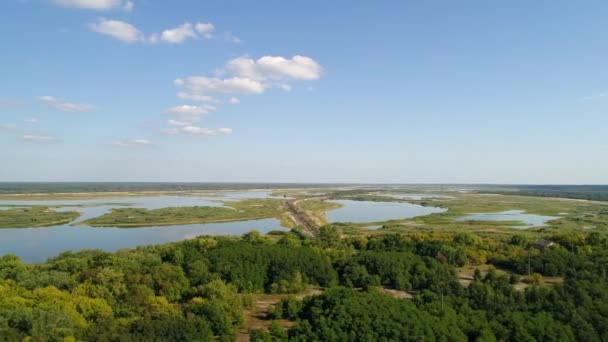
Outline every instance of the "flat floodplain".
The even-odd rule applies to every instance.
[[[199,235],[239,235],[254,229],[264,233],[295,228],[296,223],[286,208],[286,201],[291,200],[318,227],[338,224],[344,234],[351,235],[426,232],[451,232],[468,231],[486,235],[510,235],[518,233],[530,235],[576,231],[605,231],[608,227],[608,203],[582,200],[497,194],[484,194],[456,189],[439,191],[432,189],[390,189],[341,187],[330,189],[311,188],[222,191],[162,191],[122,192],[1,194],[0,199],[0,228],[22,228],[18,229],[0,229],[0,254],[15,253],[27,261],[41,261],[62,251],[95,248],[110,250],[181,240]]]

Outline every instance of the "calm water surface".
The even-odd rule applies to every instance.
[[[398,219],[403,219],[443,212],[447,209],[435,207],[431,207],[408,203],[388,202],[362,201],[344,200],[332,200],[328,202],[343,204],[343,207],[333,210],[327,212],[326,215],[329,222],[350,222],[354,223],[377,222]]]
[[[223,206],[222,201],[234,201],[247,198],[272,198],[267,191],[245,191],[243,192],[220,192],[215,196],[174,196],[110,198],[87,200],[25,201],[0,201],[0,206],[13,205],[25,206],[40,205],[62,207],[55,210],[64,211],[75,210],[81,212],[81,216],[68,224],[42,228],[30,228],[0,229],[0,256],[9,253],[17,255],[25,262],[41,262],[66,250],[99,249],[107,251],[115,251],[119,249],[178,241],[202,235],[240,235],[253,229],[266,233],[272,230],[288,230],[275,219],[268,219],[219,223],[132,228],[115,228],[111,227],[97,228],[86,226],[72,226],[72,225],[104,214],[115,208],[133,207],[153,210],[168,207],[207,206]]]
[[[455,219],[458,221],[470,221],[468,220],[477,221],[519,221],[525,225],[519,226],[509,226],[507,227],[518,229],[526,229],[532,227],[536,227],[545,226],[549,220],[557,219],[560,217],[539,215],[533,214],[526,214],[524,210],[509,210],[509,211],[490,213],[476,213]]]

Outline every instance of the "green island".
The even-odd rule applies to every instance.
[[[117,208],[102,216],[85,221],[79,224],[97,227],[111,226],[124,228],[137,227],[190,224],[201,223],[212,223],[251,220],[270,218],[286,219],[284,205],[284,201],[276,199],[245,199],[240,201],[224,202],[225,207],[210,207],[206,206],[188,207],[171,207],[152,210],[137,208]]]
[[[53,208],[41,206],[34,206],[25,208],[17,207],[0,210],[0,227],[5,228],[45,227],[49,226],[65,224],[79,217],[81,215],[76,211],[68,211],[60,212],[53,209]]]

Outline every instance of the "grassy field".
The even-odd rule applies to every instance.
[[[13,208],[2,210],[0,210],[0,228],[13,228],[36,227],[42,227],[65,224],[79,217],[81,214],[75,211],[63,212],[54,211],[52,208],[40,206],[28,208]]]
[[[327,202],[321,199],[313,199],[299,200],[296,205],[303,210],[318,226],[322,226],[328,223],[326,217],[325,213],[330,210],[336,209],[342,207],[342,205],[335,203]]]
[[[218,207],[174,207],[151,210],[136,208],[124,208],[114,209],[109,213],[101,216],[81,223],[82,224],[97,227],[111,226],[114,227],[138,227],[168,225],[195,224],[196,223],[211,223],[273,218],[282,219],[284,214],[284,201],[276,199],[247,199],[236,202],[225,202],[224,204],[230,208]]]

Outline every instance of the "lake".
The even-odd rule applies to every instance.
[[[523,229],[528,229],[526,228],[545,226],[549,220],[557,219],[560,217],[539,215],[533,214],[526,214],[524,210],[511,210],[507,211],[492,213],[472,213],[474,214],[454,219],[460,221],[517,221],[525,224],[521,226],[506,226],[510,228]]]
[[[349,222],[353,223],[380,222],[390,220],[411,218],[421,216],[437,213],[445,212],[447,209],[435,207],[431,207],[408,203],[390,202],[361,201],[347,200],[331,200],[327,202],[340,203],[343,207],[326,212],[326,216],[329,222]]]
[[[272,230],[288,230],[276,219],[268,219],[217,223],[131,228],[114,228],[110,227],[98,228],[71,225],[105,214],[114,208],[128,207],[145,208],[150,210],[168,207],[208,206],[223,206],[222,201],[235,201],[248,198],[274,198],[266,191],[243,191],[241,192],[219,192],[213,195],[195,196],[122,197],[87,200],[0,201],[0,206],[15,205],[27,207],[34,205],[57,206],[59,211],[68,211],[75,210],[81,212],[82,216],[67,224],[41,228],[22,228],[0,229],[0,256],[9,253],[17,255],[26,263],[42,262],[48,258],[68,250],[76,251],[84,249],[101,249],[107,251],[115,251],[119,249],[178,241],[202,235],[241,235],[246,232],[255,229],[264,234]]]

